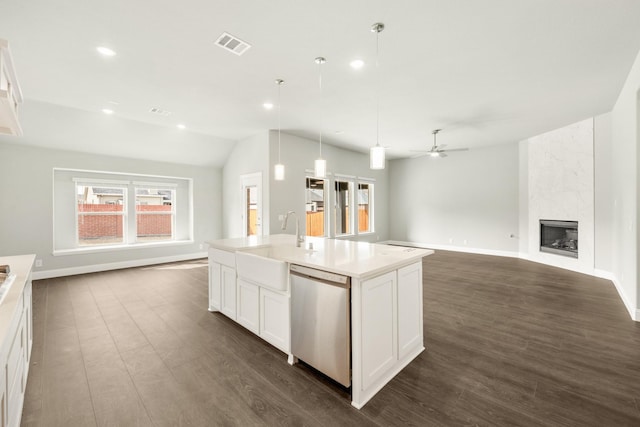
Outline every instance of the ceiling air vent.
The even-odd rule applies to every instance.
[[[148,111],[151,113],[162,116],[166,117],[172,114],[171,113],[170,111],[163,110],[157,107],[153,107]]]
[[[247,43],[228,33],[224,32],[216,41],[216,45],[225,49],[239,56],[248,50],[252,46]]]

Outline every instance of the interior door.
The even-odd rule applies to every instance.
[[[255,235],[262,235],[262,174],[259,172],[241,176],[242,188],[241,198],[242,202],[242,208],[243,226],[242,235],[245,237]]]

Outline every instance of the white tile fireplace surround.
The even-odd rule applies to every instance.
[[[593,273],[594,267],[594,171],[593,150],[594,126],[593,119],[589,119],[533,138],[528,139],[528,198],[529,212],[528,229],[529,240],[528,255],[531,260],[580,272]],[[577,221],[579,225],[579,253],[577,258],[568,257],[552,253],[548,253],[540,251],[540,221],[550,219],[565,221]]]

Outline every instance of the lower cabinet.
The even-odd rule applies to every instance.
[[[423,308],[422,285],[422,264],[418,263],[397,270],[398,274],[398,304],[398,358],[402,359],[413,351],[418,347],[422,347],[423,343]]]
[[[240,324],[256,334],[259,334],[259,294],[260,288],[256,285],[248,282],[239,277],[237,280],[237,316],[236,321]]]
[[[261,338],[278,348],[286,353],[290,353],[290,299],[289,295],[275,292],[264,288],[260,288],[260,329],[259,334]]]
[[[215,262],[209,261],[209,311],[219,311],[221,306],[220,302],[221,286],[221,264]]]
[[[352,311],[358,318],[352,318],[352,326],[359,329],[353,332],[359,338],[353,342],[354,354],[360,359],[353,361],[354,369],[353,373],[352,404],[360,408],[386,383],[417,356],[424,348],[423,330],[422,263],[418,262],[385,274],[360,282],[356,299],[352,301]]]
[[[397,281],[396,272],[394,271],[363,282],[361,294],[362,342],[362,386],[366,389],[374,382],[380,378],[394,365],[397,358]]]
[[[231,319],[236,320],[237,316],[237,309],[236,274],[236,270],[225,265],[221,265],[220,280],[220,289],[221,287],[220,298],[221,304],[220,311]]]
[[[208,253],[209,263],[209,312],[221,311],[228,316],[235,319],[235,282],[236,278],[235,263],[235,253],[212,248],[210,248]],[[227,298],[226,305],[223,296]],[[227,310],[222,310],[224,305]],[[232,297],[231,290],[234,296]]]
[[[30,269],[35,257],[30,256],[21,265],[24,269],[29,268],[26,274],[18,268],[14,268],[19,276],[27,278],[20,283],[18,279],[12,284],[0,309],[5,314],[13,313],[3,318],[7,320],[11,319],[5,334],[0,340],[0,358],[2,362],[2,371],[0,375],[0,426],[16,427],[20,425],[25,394],[33,339],[32,318],[32,287]],[[8,257],[0,260],[0,264],[20,265],[20,257]]]

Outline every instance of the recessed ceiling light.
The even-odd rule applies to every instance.
[[[186,129],[186,125],[182,124],[177,124],[176,127],[181,130],[182,130]]]
[[[95,49],[99,52],[99,53],[105,56],[115,56],[116,54],[117,53],[113,50],[109,48],[102,46],[100,46]]]
[[[364,62],[364,61],[360,59],[357,59],[350,62],[350,66],[354,69],[359,69],[363,67],[365,63]]]
[[[337,130],[336,129],[335,134],[342,134],[345,132],[342,130]]]
[[[102,111],[104,114],[110,115],[114,113],[114,111],[110,109],[106,108],[102,109]]]
[[[268,110],[269,110],[273,109],[274,105],[273,104],[269,102],[265,102],[263,105],[264,108]]]

